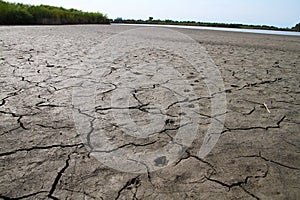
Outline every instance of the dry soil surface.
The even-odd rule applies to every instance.
[[[194,39],[207,53],[219,69],[224,82],[227,103],[226,112],[217,115],[226,117],[223,130],[217,143],[206,157],[199,157],[198,153],[209,125],[218,116],[210,114],[210,104],[213,95],[208,92],[204,82],[205,78],[201,78],[187,60],[162,48],[158,49],[145,47],[120,56],[113,60],[108,59],[111,52],[97,54],[105,68],[91,68],[91,65],[97,65],[97,59],[90,58],[90,49],[126,30],[136,28],[132,26],[98,26],[80,26],[0,27],[0,197],[6,199],[185,199],[300,199],[300,81],[300,37],[179,29],[175,29]],[[119,171],[123,166],[108,166],[100,160],[106,155],[123,156],[126,161],[126,152],[132,151],[141,156],[172,143],[182,147],[178,158],[171,162],[167,157],[158,157],[152,161],[154,168],[144,163],[145,173],[132,173]],[[186,107],[194,109],[199,119],[195,140],[189,145],[178,142],[176,136],[180,129],[189,126],[190,120],[182,110]],[[100,148],[107,144],[101,142],[102,134],[118,148]],[[95,86],[92,93],[85,94],[82,87]],[[133,125],[141,128],[126,135],[126,131],[135,129]],[[148,86],[137,86],[139,82],[147,82]],[[129,94],[128,102],[121,98]],[[85,100],[95,99],[94,105]],[[124,86],[124,83],[134,83],[140,81],[135,84]],[[95,120],[101,121],[96,127]],[[86,110],[78,109],[84,105]],[[183,82],[187,87],[181,88]],[[81,123],[88,125],[77,126]],[[114,153],[121,151],[125,154]],[[174,73],[169,72],[176,68]],[[188,129],[184,134],[189,134]]]

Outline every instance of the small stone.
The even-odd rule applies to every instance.
[[[168,160],[167,160],[166,156],[161,156],[163,157],[159,157],[154,160],[155,164],[155,166],[159,166],[160,167],[164,166],[168,164]]]

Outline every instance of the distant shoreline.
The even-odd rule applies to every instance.
[[[300,37],[300,32],[294,31],[273,30],[255,29],[234,28],[217,27],[201,26],[195,26],[181,25],[153,24],[138,24],[118,23],[111,23],[111,25],[115,25],[132,26],[157,27],[177,28],[188,29],[200,30],[219,31],[234,32],[247,33],[266,34],[275,35],[292,36],[296,36]]]
[[[245,24],[223,23],[216,23],[187,21],[177,21],[167,20],[163,21],[159,20],[152,21],[142,20],[121,20],[115,19],[117,20],[111,20],[110,24],[116,24],[114,23],[121,24],[133,24],[140,25],[138,24],[158,25],[168,25],[181,26],[202,27],[226,28],[239,29],[247,29],[252,30],[250,29],[259,30],[266,30],[279,31],[283,31],[300,32],[300,30],[296,29],[296,27],[290,28],[281,28],[273,26],[261,25],[249,25]]]

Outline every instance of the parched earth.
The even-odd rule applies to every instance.
[[[169,35],[161,29],[155,29],[142,35],[133,35],[136,39],[124,38],[123,31],[129,35],[134,26],[93,26],[82,26],[0,27],[0,192],[1,199],[279,199],[300,199],[300,81],[300,37],[179,29]],[[224,88],[215,93],[209,89],[207,80],[214,80],[195,65],[191,59],[198,60],[204,68],[213,62],[217,66],[224,83]],[[200,157],[199,150],[205,143],[206,135],[213,121],[225,126],[217,134],[219,140],[205,157]],[[216,114],[211,112],[211,103],[218,94],[226,94],[226,111],[219,107]],[[184,52],[193,51],[190,59],[167,50],[167,43],[173,45],[174,51],[180,49]],[[142,43],[150,37],[162,45],[157,49],[156,43]]]

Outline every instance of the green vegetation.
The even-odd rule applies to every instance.
[[[300,23],[299,23],[295,25],[295,27],[291,28],[294,30],[300,32]]]
[[[35,25],[39,24],[44,25],[49,25],[72,24],[108,24],[109,22],[108,17],[100,13],[84,12],[79,10],[71,9],[65,9],[61,7],[57,7],[44,5],[34,6],[17,3],[10,3],[0,0],[0,25]]]
[[[153,17],[148,17],[150,18],[146,20],[142,20],[126,19],[118,18],[114,20],[111,20],[112,23],[120,23],[141,24],[153,24],[172,25],[176,25],[197,26],[216,27],[231,28],[235,28],[254,29],[269,30],[288,31],[300,31],[300,23],[295,26],[296,27],[290,28],[279,28],[274,26],[258,25],[249,25],[241,24],[213,23],[202,22],[188,21],[175,21],[167,19],[165,20],[159,20],[161,19],[154,20]]]
[[[259,29],[266,30],[294,31],[300,31],[300,23],[296,24],[295,27],[289,28],[279,28],[274,26],[258,25],[233,24],[221,23],[209,23],[205,22],[185,21],[175,21],[167,19],[165,20],[155,19],[152,17],[150,17],[146,20],[142,20],[126,19],[118,18],[114,20],[106,18],[108,17],[102,13],[86,12],[74,9],[66,9],[61,7],[57,7],[45,5],[41,5],[37,6],[29,5],[18,3],[11,3],[0,0],[0,25],[50,25],[73,24],[109,24],[110,22],[115,23],[145,24],[152,24],[175,25],[201,26],[232,28]]]

